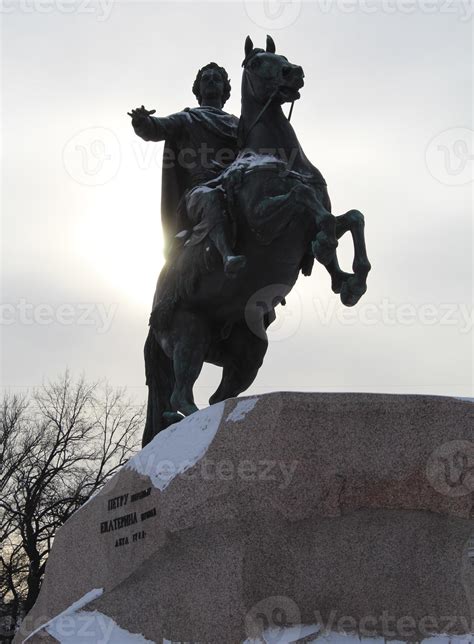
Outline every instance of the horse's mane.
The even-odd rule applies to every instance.
[[[246,56],[242,63],[242,67],[245,68],[254,56],[260,53],[265,53],[265,50],[264,50],[260,48],[253,48]]]

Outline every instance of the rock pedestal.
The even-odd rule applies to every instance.
[[[393,395],[297,393],[291,392],[228,400],[201,411],[160,433],[60,529],[56,537],[39,599],[15,638],[15,642],[108,642],[112,644],[148,642],[196,642],[216,644],[238,644],[242,642],[309,642],[327,639],[382,638],[408,642],[437,637],[472,641],[474,610],[474,405],[466,400],[441,397]]]

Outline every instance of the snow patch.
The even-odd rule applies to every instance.
[[[75,511],[78,512],[85,507],[86,507],[86,505],[96,497],[99,495],[103,488],[98,488],[100,489],[95,490],[95,492]]]
[[[268,629],[257,639],[248,639],[242,644],[294,644],[302,639],[308,644],[385,644],[385,639],[382,637],[360,637],[355,634],[332,632],[320,632],[320,627],[315,625],[309,626],[298,625],[293,627]],[[442,634],[421,640],[423,644],[474,644],[474,635],[451,635]],[[406,640],[393,640],[390,644],[405,644]]]
[[[49,625],[50,625],[55,621],[71,614],[79,610],[89,603],[93,601],[99,597],[103,594],[103,588],[98,589],[93,589],[87,593],[82,597],[56,616],[33,631],[24,641],[25,642],[30,638],[36,633],[45,628],[48,629]]]
[[[119,627],[111,618],[104,614],[97,611],[78,611],[64,617],[63,615],[53,620],[47,628],[47,632],[55,638],[62,644],[97,644],[155,644],[151,640],[147,640],[140,634],[133,634]]]
[[[196,464],[206,453],[218,430],[224,411],[225,402],[223,401],[204,409],[196,412],[162,431],[134,457],[124,466],[150,478],[154,486],[162,491],[169,485],[174,478]]]
[[[310,637],[312,635],[317,635],[320,630],[320,626],[314,625],[309,626],[297,625],[297,626],[282,628],[272,628],[268,629],[257,639],[247,639],[242,644],[292,644],[301,639]],[[308,639],[308,642],[313,641]]]
[[[260,398],[257,397],[244,400],[238,402],[234,409],[229,414],[225,420],[235,422],[239,421],[245,418],[246,414],[250,412],[254,408]]]

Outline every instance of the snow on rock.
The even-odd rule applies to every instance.
[[[244,419],[247,413],[248,413],[254,408],[258,401],[258,397],[255,397],[240,401],[239,401],[233,410],[229,414],[226,419],[226,421],[231,421],[236,422]]]
[[[47,632],[55,638],[62,644],[97,644],[155,644],[151,640],[147,640],[140,634],[133,634],[121,628],[111,618],[104,614],[97,611],[79,611],[64,615],[58,616],[46,628]]]
[[[320,626],[314,625],[309,626],[297,625],[297,626],[282,628],[272,628],[268,629],[257,639],[248,639],[243,642],[243,644],[292,644],[304,638],[308,638],[312,635],[317,635],[320,630]],[[310,639],[305,639],[305,642],[310,642]]]
[[[133,469],[142,475],[149,476],[154,486],[163,491],[171,482],[174,478],[196,464],[206,453],[218,430],[224,411],[225,402],[223,401],[186,417],[177,423],[160,432],[156,437],[124,466]]]
[[[315,625],[309,626],[298,625],[293,627],[268,629],[257,639],[247,639],[242,644],[295,644],[301,640],[308,644],[386,644],[386,640],[382,637],[378,637],[360,636],[356,634],[327,631],[320,632],[320,627]],[[455,636],[451,635],[442,634],[436,636],[428,637],[422,640],[422,644],[474,644],[474,635],[459,635]],[[406,640],[392,640],[389,644],[405,644]]]
[[[89,603],[93,601],[99,597],[103,594],[103,588],[98,589],[93,589],[87,593],[78,600],[72,604],[65,610],[48,622],[47,622],[36,629],[24,640],[25,642],[29,639],[36,633],[41,630],[45,628],[49,628],[52,623],[57,620],[65,617],[69,617],[69,615],[78,611]]]

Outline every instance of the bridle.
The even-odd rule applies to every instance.
[[[272,93],[265,104],[249,127],[245,135],[245,139],[241,142],[240,147],[244,146],[248,137],[250,133],[260,120],[268,108],[278,92],[281,87],[277,87]],[[251,78],[250,73],[246,66],[247,59],[244,63],[244,73],[250,74],[248,78],[251,89],[253,90]],[[290,111],[288,117],[288,122],[290,122],[292,115],[295,101],[292,101]]]

